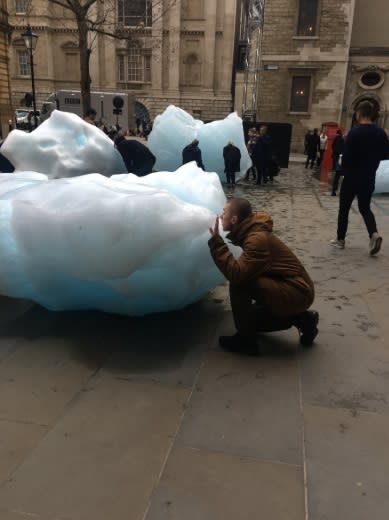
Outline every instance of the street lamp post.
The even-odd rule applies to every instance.
[[[27,27],[26,32],[22,34],[25,44],[26,48],[30,54],[30,64],[32,87],[33,104],[34,118],[34,128],[37,128],[36,101],[35,90],[34,65],[33,60],[33,52],[36,48],[38,37],[35,33],[32,32],[30,24],[28,24]]]

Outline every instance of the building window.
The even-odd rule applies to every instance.
[[[381,88],[385,81],[385,78],[383,74],[377,71],[372,70],[370,71],[364,72],[361,76],[359,80],[359,86],[367,90],[371,90]]]
[[[28,0],[15,0],[15,12],[18,14],[23,14],[27,12]]]
[[[144,81],[150,83],[151,83],[151,54],[146,54],[144,57]]]
[[[121,82],[125,81],[125,67],[124,60],[125,56],[123,55],[118,55],[117,60],[118,58],[117,64],[118,62],[118,81],[122,81]]]
[[[150,28],[152,24],[152,0],[118,0],[117,6],[118,10],[118,24],[123,26],[136,27],[143,25]]]
[[[30,74],[30,61],[29,54],[27,50],[21,50],[16,52],[18,52],[18,74],[21,76],[29,76]]]
[[[298,25],[297,30],[297,36],[316,36],[317,30],[318,4],[319,0],[300,0],[299,5]]]
[[[151,54],[150,50],[145,52],[139,47],[134,46],[129,48],[127,54],[119,54],[117,57],[118,82],[136,82],[151,83]]]
[[[308,112],[309,108],[310,95],[311,85],[311,76],[294,76],[292,79],[292,88],[291,95],[290,112]]]
[[[143,81],[143,68],[141,50],[139,47],[134,46],[129,48],[127,59],[127,81],[132,82],[132,81],[139,82]]]
[[[239,71],[243,71],[247,68],[246,67],[247,43],[239,43],[238,47],[237,60],[237,70]]]

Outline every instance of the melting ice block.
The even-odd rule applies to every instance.
[[[162,114],[156,117],[153,128],[148,140],[149,147],[157,159],[155,168],[159,170],[175,171],[182,163],[182,149],[194,139],[198,138],[205,169],[208,171],[217,172],[222,180],[225,180],[224,168],[223,149],[230,140],[241,150],[241,171],[237,178],[241,178],[252,164],[245,145],[242,121],[236,113],[232,113],[223,120],[213,122],[205,124],[201,121],[196,119],[180,108],[170,105]]]
[[[28,170],[46,174],[51,178],[73,177],[93,173],[99,173],[106,176],[127,171],[120,154],[115,148],[112,141],[98,128],[84,121],[78,115],[55,110],[48,119],[32,132],[28,133],[18,130],[13,130],[8,136],[1,148],[2,153],[14,166],[16,170],[23,171]]]
[[[32,172],[18,172],[11,174],[0,174],[0,294],[31,299],[51,310],[82,309],[95,309],[122,314],[137,315],[179,309],[198,300],[211,288],[223,280],[210,255],[207,243],[209,236],[208,228],[214,221],[216,212],[220,212],[225,200],[218,176],[213,173],[206,173],[191,163],[174,172],[157,172],[141,179],[131,174],[117,175],[110,178],[95,174],[65,179],[50,180],[44,175]]]
[[[384,160],[386,161],[381,161],[378,169],[376,173],[375,194],[384,193],[389,193],[389,160]]]

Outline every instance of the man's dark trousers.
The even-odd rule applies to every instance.
[[[358,201],[358,209],[363,218],[370,237],[377,231],[376,221],[373,213],[370,208],[371,200],[375,187],[374,181],[367,181],[363,182],[359,181],[350,181],[348,177],[345,176],[340,192],[340,201],[338,219],[338,225],[337,236],[338,240],[344,240],[347,232],[348,224],[348,216],[354,198],[357,197]]]

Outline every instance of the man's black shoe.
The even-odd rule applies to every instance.
[[[318,328],[319,316],[318,312],[314,311],[306,311],[295,317],[294,324],[297,327],[300,334],[300,342],[303,346],[307,347],[311,347],[318,333]]]
[[[219,344],[222,349],[230,352],[234,352],[247,355],[259,355],[259,350],[256,338],[247,338],[242,336],[237,332],[234,336],[219,336]]]

